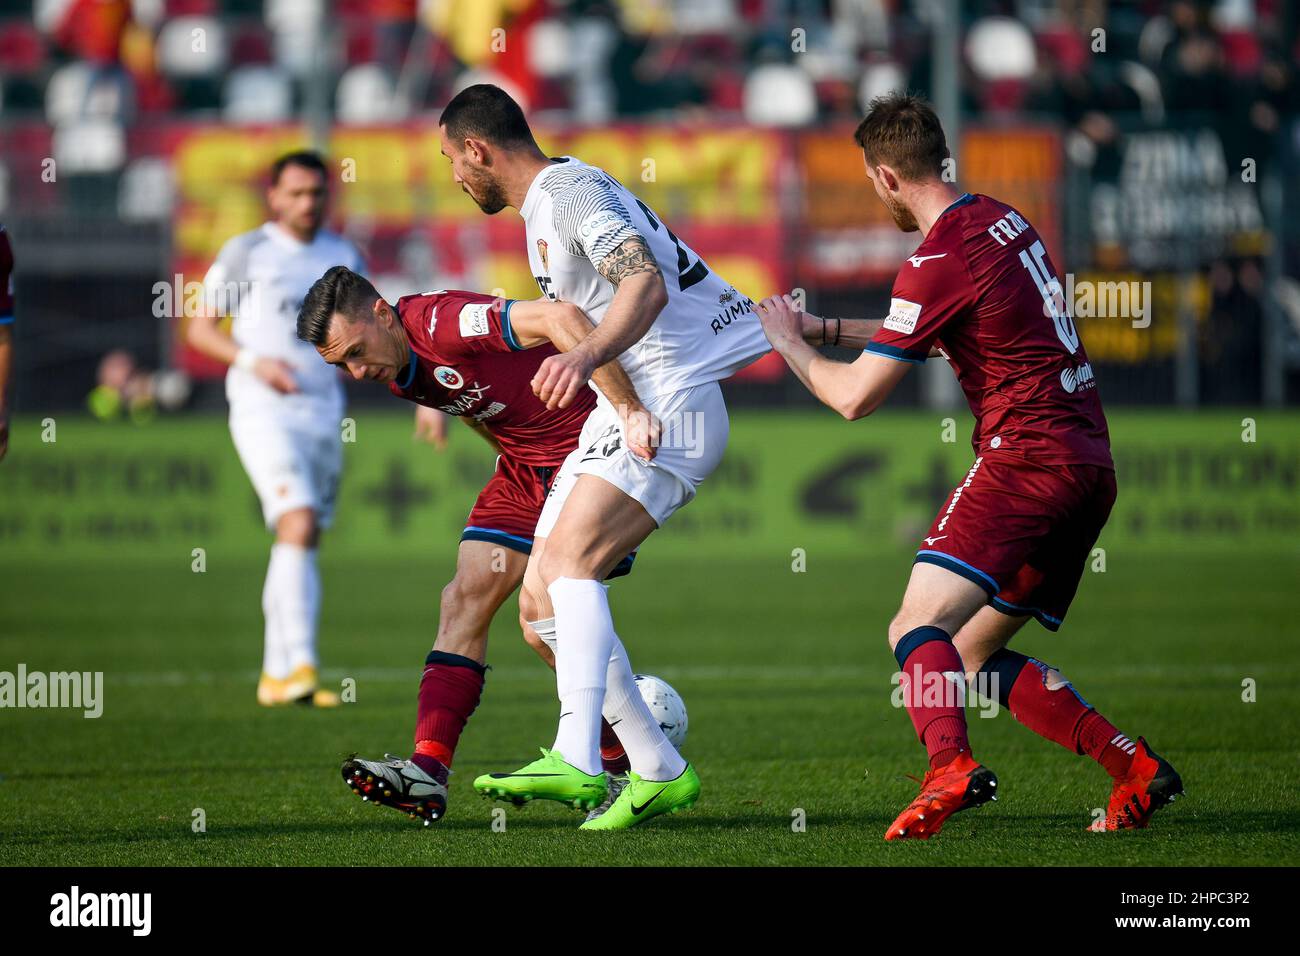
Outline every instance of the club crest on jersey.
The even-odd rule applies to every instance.
[[[885,329],[903,334],[912,334],[916,328],[922,308],[920,304],[897,298],[891,298],[890,313],[882,325]]]
[[[460,389],[464,384],[464,379],[455,369],[445,366],[437,366],[434,371],[434,377],[437,382],[448,389]]]
[[[539,239],[536,241],[539,257],[544,271],[549,273],[548,243],[543,239]]]

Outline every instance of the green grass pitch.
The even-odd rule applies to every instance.
[[[1239,549],[1230,556],[1169,546],[1111,550],[1106,573],[1087,575],[1065,630],[1056,635],[1029,624],[1015,646],[1051,662],[1127,734],[1144,736],[1181,771],[1188,793],[1141,833],[1101,834],[1085,831],[1110,789],[1101,768],[1029,733],[1007,714],[971,721],[974,752],[1000,775],[999,802],[952,818],[939,838],[925,843],[885,844],[883,829],[914,794],[925,760],[905,712],[889,706],[893,661],[883,637],[909,570],[909,550],[897,540],[822,560],[812,551],[806,573],[792,573],[789,548],[762,553],[646,548],[633,574],[612,588],[615,619],[637,669],[672,681],[688,703],[692,727],[684,752],[700,770],[704,789],[696,809],[618,835],[578,833],[579,814],[551,803],[515,808],[475,796],[470,783],[481,771],[513,769],[550,743],[556,712],[552,676],[520,641],[511,603],[493,627],[485,694],[456,755],[448,816],[430,828],[356,799],[339,779],[339,762],[353,750],[367,756],[409,751],[418,676],[435,628],[437,592],[452,570],[452,538],[432,541],[418,564],[381,552],[358,556],[328,542],[321,558],[325,585],[321,650],[327,680],[356,679],[357,701],[334,711],[264,710],[254,705],[263,563],[255,527],[248,548],[227,560],[210,552],[205,574],[193,574],[188,558],[127,548],[121,557],[71,553],[24,561],[0,558],[0,669],[104,670],[106,709],[97,721],[68,710],[0,711],[0,862],[9,865],[487,865],[1181,865],[1295,864],[1300,857],[1300,792],[1295,741],[1300,738],[1300,656],[1296,653],[1297,557],[1295,548]],[[1255,681],[1256,701],[1242,701],[1245,679]],[[192,828],[196,808],[204,813],[206,832]]]

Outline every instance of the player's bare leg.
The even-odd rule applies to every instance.
[[[917,733],[930,758],[930,768],[921,782],[921,792],[887,829],[885,839],[926,838],[938,833],[949,815],[996,798],[997,777],[971,758],[964,712],[964,690],[954,691],[954,678],[962,681],[963,663],[953,643],[953,636],[987,603],[988,595],[982,588],[954,572],[930,563],[915,563],[901,607],[889,627],[889,642],[900,665],[902,696]]]
[[[363,799],[398,809],[429,824],[445,815],[448,775],[460,734],[478,704],[484,682],[487,643],[490,624],[497,611],[521,581],[527,561],[526,555],[493,542],[473,540],[460,542],[456,574],[442,591],[437,638],[426,662],[419,689],[414,751],[408,759],[388,754],[383,761],[350,758],[342,767],[344,781]]]
[[[1141,736],[1135,741],[1123,734],[1079,694],[1070,681],[1051,665],[1008,649],[1006,645],[1030,617],[1012,616],[986,605],[956,635],[953,642],[961,656],[969,681],[986,690],[1020,723],[1039,735],[1098,762],[1112,778],[1112,791],[1105,818],[1093,821],[1090,830],[1114,830],[1146,827],[1154,812],[1183,794],[1181,779],[1171,765],[1152,751]]]
[[[263,672],[258,685],[258,702],[265,706],[301,703],[322,707],[338,706],[338,694],[319,688],[316,639],[321,593],[317,556],[320,532],[315,511],[308,506],[287,511],[277,519],[275,537],[263,592],[265,631]]]

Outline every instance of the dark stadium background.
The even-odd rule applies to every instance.
[[[1079,320],[1108,404],[1281,405],[1300,390],[1300,218],[1294,172],[1299,166],[1296,5],[1277,1],[1200,3],[936,2],[670,2],[321,0],[6,0],[0,6],[0,211],[18,249],[19,408],[70,408],[82,405],[104,352],[125,347],[144,367],[175,366],[196,377],[195,407],[220,406],[212,368],[178,344],[175,319],[153,316],[156,281],[198,281],[223,239],[262,221],[261,190],[268,162],[287,147],[314,142],[337,164],[353,159],[355,180],[335,181],[334,224],[358,241],[389,295],[457,285],[532,297],[518,217],[508,212],[488,221],[452,183],[436,145],[436,113],[461,84],[484,78],[504,83],[525,101],[550,152],[575,151],[640,189],[685,238],[754,297],[797,287],[826,315],[883,315],[893,271],[917,240],[897,234],[867,187],[850,133],[868,95],[901,85],[934,98],[949,129],[961,185],[1014,203],[1040,228],[1060,269],[1094,281],[1150,281],[1156,301],[1151,328],[1131,329],[1121,318]],[[729,390],[739,403],[808,402],[774,357]],[[955,394],[942,370],[908,383],[903,401],[951,404]],[[355,401],[383,401],[362,388]]]

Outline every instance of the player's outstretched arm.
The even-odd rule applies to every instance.
[[[592,370],[616,359],[644,336],[669,300],[660,269],[644,238],[635,234],[626,239],[596,264],[597,271],[616,287],[615,295],[600,324],[564,355],[550,357],[540,367],[535,387],[538,396],[551,407],[563,407],[568,402],[557,402],[555,397],[573,393],[592,376]]]
[[[867,319],[823,318],[805,312],[801,314],[801,328],[803,340],[811,346],[838,346],[863,349],[883,325],[884,319]]]
[[[530,348],[549,341],[564,354],[568,354],[592,334],[594,327],[586,313],[572,303],[540,299],[512,303],[509,314],[511,330],[521,347]],[[658,421],[646,410],[621,364],[615,358],[598,367],[587,376],[623,416],[628,444],[633,453],[647,460],[652,459],[658,444],[660,428]],[[548,407],[555,408],[568,407],[588,379],[574,376],[565,382],[563,392],[549,395]],[[541,381],[546,369],[544,362],[534,377],[533,388],[543,401],[548,401],[548,395],[543,393]]]
[[[850,421],[865,417],[879,407],[910,368],[910,364],[866,352],[853,363],[839,362],[821,355],[805,339],[803,317],[789,296],[772,296],[758,305],[758,314],[769,341],[810,391],[822,402]]]

